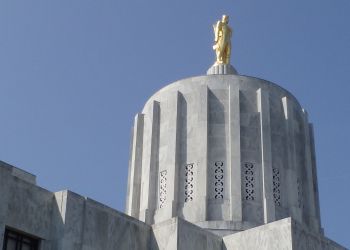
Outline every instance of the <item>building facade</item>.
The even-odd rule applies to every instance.
[[[102,204],[69,191],[50,192],[36,185],[35,176],[1,161],[0,168],[0,244],[4,250],[37,249],[46,250],[89,250],[140,249],[151,250],[196,249],[200,250],[259,249],[346,249],[325,237],[321,226],[313,131],[306,112],[293,95],[276,84],[257,78],[238,75],[232,66],[220,65],[209,70],[207,75],[189,78],[172,83],[155,93],[146,103],[142,111],[136,115],[132,134],[126,206],[126,215]]]

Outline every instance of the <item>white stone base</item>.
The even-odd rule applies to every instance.
[[[236,75],[238,74],[236,70],[232,65],[228,64],[215,64],[209,68],[207,72],[207,75]]]
[[[199,250],[279,250],[283,249],[288,250],[306,250],[313,249],[336,250],[345,250],[347,249],[323,236],[322,234],[318,234],[311,232],[304,226],[295,222],[292,218],[288,218],[277,221],[222,237],[209,231],[196,226],[180,218],[174,218],[152,225],[151,250],[189,250],[187,249]]]
[[[273,222],[237,233],[223,237],[223,249],[228,250],[232,249],[247,250],[253,250],[257,249],[262,250],[277,250],[281,249],[292,250],[307,250],[311,249],[338,250],[347,250],[345,248],[321,234],[309,231],[305,226],[298,223],[290,217],[288,218]]]

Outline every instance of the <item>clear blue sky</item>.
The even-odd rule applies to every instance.
[[[120,210],[124,210],[130,132],[134,115],[141,110],[143,105],[150,95],[167,84],[182,78],[204,74],[214,60],[214,54],[211,49],[212,39],[212,24],[224,13],[230,15],[234,30],[232,60],[235,67],[242,74],[260,77],[279,84],[293,93],[308,112],[315,127],[322,221],[327,236],[350,248],[350,168],[349,164],[350,148],[350,86],[350,0],[295,0],[291,1],[271,0],[174,1],[68,0],[0,0],[0,159],[38,175],[38,184],[52,191],[69,189]]]

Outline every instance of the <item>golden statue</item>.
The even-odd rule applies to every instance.
[[[223,15],[221,20],[217,21],[217,23],[213,25],[215,38],[215,43],[213,46],[213,50],[215,50],[216,54],[216,60],[215,65],[220,64],[230,64],[231,47],[231,43],[232,29],[228,26],[229,18],[227,15]]]

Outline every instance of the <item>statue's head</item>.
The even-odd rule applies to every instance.
[[[222,18],[222,22],[227,23],[229,22],[229,16],[225,15],[223,15]]]

